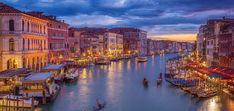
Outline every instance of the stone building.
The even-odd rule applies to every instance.
[[[5,70],[15,68],[28,68],[34,70],[40,70],[40,68],[46,65],[48,61],[47,55],[48,55],[48,31],[47,25],[48,21],[37,17],[32,16],[12,7],[2,3],[0,3],[0,58],[0,70]]]

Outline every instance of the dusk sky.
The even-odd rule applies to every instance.
[[[24,11],[42,11],[46,14],[51,15],[56,15],[59,19],[63,19],[72,26],[79,27],[126,27],[136,27],[141,28],[148,31],[148,37],[156,39],[188,40],[194,40],[199,26],[204,23],[210,18],[220,18],[224,16],[230,17],[234,17],[234,0],[0,0],[9,5],[13,6]]]

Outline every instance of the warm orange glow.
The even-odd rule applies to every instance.
[[[168,34],[164,35],[161,35],[156,37],[152,37],[152,39],[168,40],[179,41],[192,41],[196,40],[196,34]]]

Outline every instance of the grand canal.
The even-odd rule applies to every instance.
[[[164,56],[156,56],[148,57],[148,61],[145,63],[137,63],[134,59],[130,60],[122,60],[117,62],[113,62],[108,66],[95,66],[87,68],[80,69],[80,75],[79,79],[76,83],[63,85],[60,93],[55,101],[55,102],[42,106],[41,106],[36,110],[49,111],[92,111],[93,105],[94,107],[96,103],[96,99],[106,102],[106,108],[102,111],[234,111],[234,100],[226,94],[221,94],[217,96],[207,99],[199,99],[190,95],[185,93],[179,89],[172,86],[164,81],[163,81],[162,85],[157,87],[155,81],[159,73],[165,71],[165,61],[177,55],[173,54],[169,54]],[[143,77],[147,77],[150,83],[148,88],[143,88],[142,81]]]

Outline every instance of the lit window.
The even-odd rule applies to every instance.
[[[10,51],[14,51],[14,39],[12,38],[10,39],[9,40],[9,49]]]

